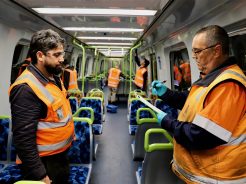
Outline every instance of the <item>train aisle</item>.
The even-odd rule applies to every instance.
[[[90,183],[91,184],[136,184],[137,183],[135,175],[135,172],[137,168],[137,164],[133,162],[132,157],[132,153],[130,145],[132,141],[133,137],[129,135],[128,131],[127,112],[127,101],[119,103],[117,113],[106,113],[106,121],[104,122],[103,133],[102,135],[96,136],[96,140],[99,144],[96,157],[97,159],[93,163],[92,173]]]

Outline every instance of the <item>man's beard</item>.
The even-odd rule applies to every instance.
[[[54,75],[59,75],[62,71],[62,67],[60,66],[54,67],[47,65],[45,67],[48,73]]]

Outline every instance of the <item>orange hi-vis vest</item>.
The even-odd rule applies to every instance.
[[[37,147],[40,157],[45,156],[53,155],[64,151],[68,149],[73,141],[74,135],[74,125],[72,117],[71,109],[70,104],[66,96],[66,90],[62,84],[62,91],[54,84],[50,82],[45,85],[42,84],[29,70],[25,70],[10,87],[9,92],[13,89],[14,86],[25,83],[28,84],[40,100],[41,100],[46,104],[47,108],[47,116],[43,119],[39,119],[36,135],[36,139]],[[17,163],[21,163],[21,161],[17,159]]]
[[[134,82],[136,85],[137,86],[141,88],[143,87],[144,81],[143,74],[144,76],[144,73],[148,70],[144,67],[141,67],[137,70]]]
[[[175,64],[173,67],[174,72],[174,76],[175,80],[176,80],[180,83],[182,79],[182,75],[179,70],[177,66]]]
[[[70,73],[69,81],[68,90],[74,89],[78,89],[77,78],[77,73],[75,69],[73,70],[66,68],[68,69],[64,69]],[[64,82],[64,79],[63,80]]]
[[[190,92],[186,102],[182,110],[179,115],[178,120],[180,121],[193,123],[205,129],[221,139],[227,142],[227,143],[211,149],[203,150],[188,150],[174,140],[174,161],[172,167],[173,171],[182,179],[187,183],[192,184],[198,183],[225,184],[241,184],[246,183],[246,162],[245,158],[246,152],[246,144],[245,140],[246,136],[246,117],[245,113],[241,115],[240,119],[230,123],[237,123],[236,129],[232,130],[225,129],[229,126],[221,121],[219,125],[211,119],[206,118],[206,116],[199,114],[204,107],[205,100],[210,91],[220,83],[228,79],[235,80],[240,83],[246,88],[246,77],[237,65],[232,65],[222,72],[208,87],[200,86],[193,86]],[[215,112],[220,109],[214,109]],[[231,105],[226,103],[223,105]]]
[[[117,88],[119,84],[120,79],[119,81],[119,79],[121,71],[119,69],[115,68],[111,68],[109,72],[108,81],[108,86],[113,88]]]
[[[180,65],[180,67],[182,71],[183,78],[185,82],[191,82],[191,75],[190,64],[188,63],[184,63]]]

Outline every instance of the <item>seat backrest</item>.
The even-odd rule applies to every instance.
[[[149,183],[161,184],[165,183],[172,184],[176,184],[179,180],[173,173],[171,169],[170,163],[173,157],[173,149],[172,138],[168,132],[163,129],[159,129],[153,128],[155,129],[150,129],[146,131],[144,144],[145,150],[146,151],[142,167],[141,184],[151,184]],[[158,142],[150,143],[150,136],[156,134],[165,137],[168,142],[169,143],[162,143]]]
[[[103,106],[102,99],[98,97],[86,97],[82,98],[80,103],[80,107],[91,107],[93,109],[94,113],[94,120],[93,124],[102,124],[103,110]],[[79,116],[80,117],[87,117],[91,116],[86,112],[84,111],[83,110]]]
[[[10,149],[11,133],[11,122],[10,118],[4,117],[0,117],[0,161],[5,161],[9,160]]]
[[[141,108],[147,107],[144,103],[139,100],[139,99],[134,98],[132,99],[131,99],[130,103],[129,112],[130,118],[129,116],[130,122],[131,125],[135,125],[137,124],[136,119],[136,114],[138,109]],[[141,118],[147,118],[151,117],[151,114],[149,112],[143,111],[145,112],[141,112],[140,117]],[[148,99],[147,99],[148,101],[150,100]]]
[[[147,152],[145,156],[142,170],[141,183],[142,184],[152,184],[150,183],[157,184],[161,184],[165,183],[170,184],[175,184],[179,181],[178,179],[173,172],[172,172],[170,163],[173,157],[172,155],[174,151],[170,150],[156,150],[151,152]]]
[[[145,154],[144,143],[144,139],[146,131],[152,128],[161,128],[159,127],[161,126],[156,123],[143,123],[138,126],[135,136],[134,150],[133,159],[135,161],[143,161],[144,159]],[[153,134],[150,138],[150,143],[161,142],[167,142],[165,138],[164,137],[159,135],[160,134]]]
[[[69,159],[71,164],[88,164],[92,162],[92,133],[91,126],[86,122],[74,121],[75,129],[76,140],[73,141],[71,148],[70,148],[68,153]]]
[[[69,97],[69,100],[72,111],[73,115],[77,110],[78,108],[78,99],[75,97]]]

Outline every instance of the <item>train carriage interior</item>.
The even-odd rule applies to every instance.
[[[178,117],[180,110],[171,107],[151,92],[151,83],[156,80],[163,81],[168,88],[180,92],[189,91],[193,83],[199,79],[200,74],[192,53],[192,40],[197,30],[208,25],[219,25],[227,31],[230,38],[230,55],[235,57],[240,67],[246,75],[246,0],[240,0],[131,0],[5,0],[0,0],[0,91],[0,184],[27,183],[32,181],[22,181],[22,176],[18,167],[15,162],[16,154],[13,140],[11,114],[8,89],[18,79],[20,68],[28,55],[29,46],[32,35],[37,31],[44,29],[51,29],[57,32],[66,40],[65,53],[64,57],[77,72],[78,91],[70,91],[69,100],[74,121],[76,139],[68,152],[70,167],[69,183],[74,184],[179,184],[183,183],[172,171],[170,164],[173,158],[173,135],[159,126],[156,111],[141,101],[139,96],[174,118]],[[146,87],[145,91],[137,88],[134,82],[139,67],[135,61],[135,57],[148,59]],[[112,89],[107,86],[110,68],[118,66],[122,74],[119,78],[119,86],[112,102]]]

